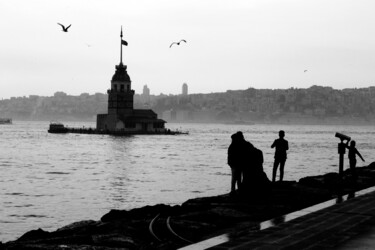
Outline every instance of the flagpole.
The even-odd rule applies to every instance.
[[[122,65],[122,36],[123,38],[122,26],[121,26],[120,41],[120,65]]]

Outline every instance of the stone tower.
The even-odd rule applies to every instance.
[[[120,33],[121,41],[120,64],[116,65],[116,69],[115,73],[112,78],[111,83],[111,89],[107,90],[108,96],[108,115],[130,115],[133,109],[134,90],[131,89],[131,81],[129,76],[127,72],[127,66],[123,64],[122,59],[122,45],[128,45],[126,41],[122,40],[123,35],[121,29],[121,35]]]
[[[163,119],[158,119],[156,113],[150,109],[135,109],[133,104],[135,91],[131,89],[131,81],[127,71],[127,66],[122,63],[122,45],[128,46],[128,43],[122,39],[123,36],[121,28],[120,38],[121,36],[120,53],[120,61],[119,65],[116,65],[116,70],[111,81],[111,88],[107,90],[108,96],[108,114],[98,114],[96,128],[99,132],[115,134],[147,134],[164,133],[165,129],[164,124],[166,123]]]
[[[126,115],[130,113],[133,109],[134,90],[131,89],[131,81],[129,76],[126,70],[127,67],[121,61],[120,64],[116,66],[116,71],[112,78],[111,83],[111,89],[107,90],[108,96],[108,114]]]

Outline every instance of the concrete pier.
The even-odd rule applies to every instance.
[[[239,232],[233,229],[232,233],[225,234],[194,244],[185,247],[180,249],[186,250],[193,249],[229,249],[233,250],[242,249],[337,249],[373,249],[375,246],[375,186],[367,189],[340,197],[305,209],[288,214],[284,216],[260,223],[259,228],[250,227]]]
[[[116,131],[112,131],[100,130],[89,128],[71,128],[67,127],[67,133],[89,134],[100,134],[125,136],[128,135],[171,135],[188,134],[188,132],[177,131],[166,129],[168,130],[160,131],[120,131],[122,130]]]
[[[91,134],[114,135],[122,136],[133,135],[171,135],[188,134],[188,132],[181,131],[177,130],[164,129],[156,130],[121,130],[102,130],[94,128],[88,128],[84,127],[80,128],[75,128],[62,125],[64,124],[59,123],[57,124],[50,124],[50,127],[48,131],[50,133],[63,134],[67,133],[86,134]]]

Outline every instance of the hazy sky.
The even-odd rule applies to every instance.
[[[130,45],[123,48],[123,62],[127,65],[133,88],[137,93],[141,93],[144,85],[148,85],[152,94],[181,94],[182,83],[187,82],[190,93],[224,92],[229,89],[266,88],[307,88],[313,85],[331,86],[336,89],[375,86],[375,1],[371,0],[209,0],[69,0],[0,0],[0,29],[1,33],[0,48],[0,98],[35,95],[50,96],[57,91],[63,91],[70,95],[78,95],[82,93],[105,93],[110,86],[110,81],[120,60],[120,26],[124,28],[124,38]],[[72,26],[67,34],[63,32],[57,22]],[[186,39],[187,43],[169,48],[171,42]]]

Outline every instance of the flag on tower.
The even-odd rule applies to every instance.
[[[123,40],[121,40],[122,45],[128,46],[128,45],[127,41]]]

